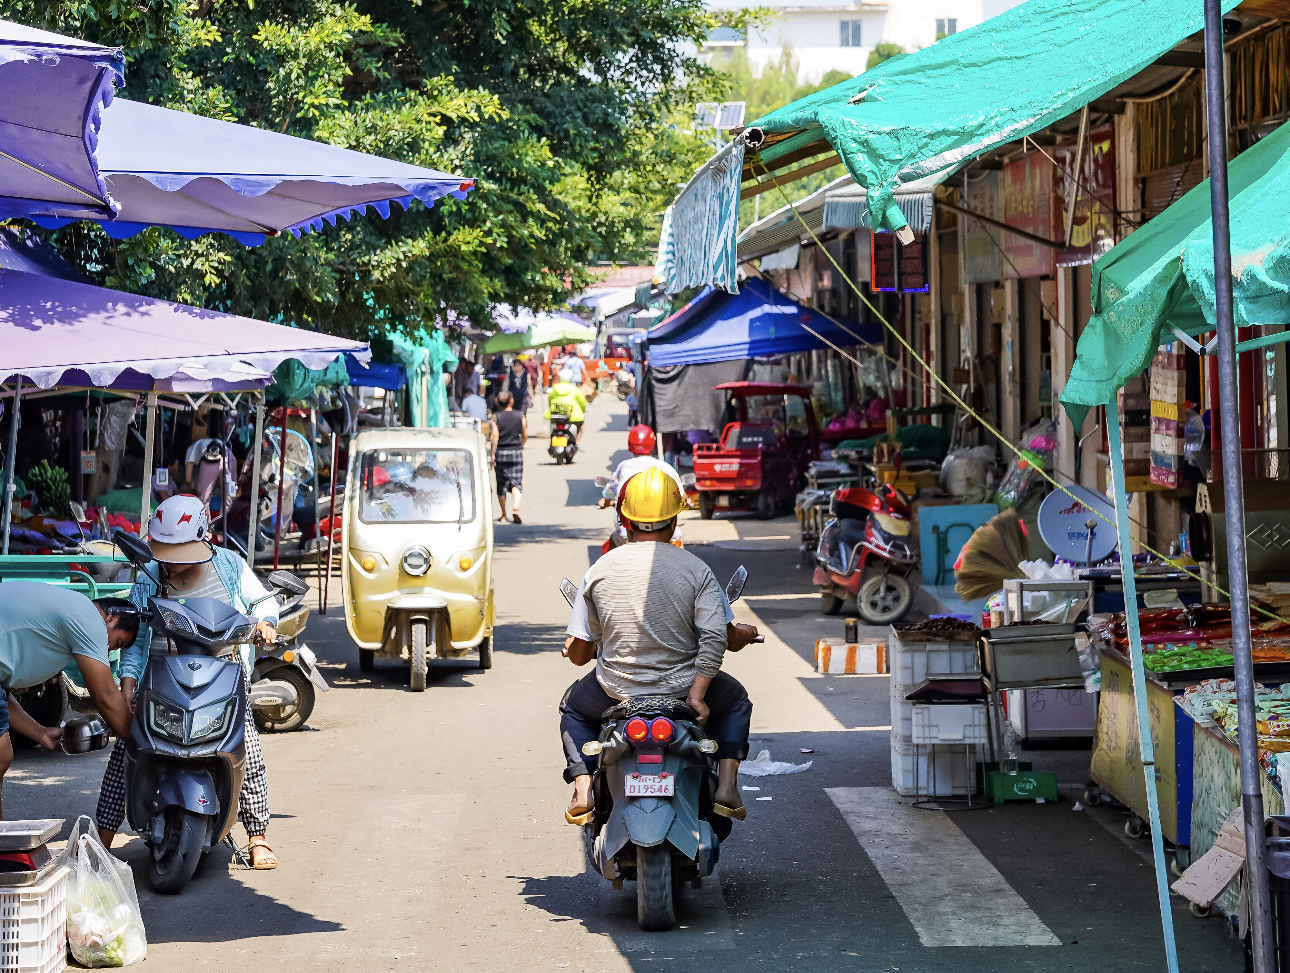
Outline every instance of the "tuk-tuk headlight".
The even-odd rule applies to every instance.
[[[409,575],[416,577],[422,576],[427,573],[431,565],[431,556],[425,548],[420,546],[411,547],[402,555],[401,564],[404,571]]]

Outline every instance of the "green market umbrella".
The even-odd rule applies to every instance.
[[[586,342],[596,339],[596,330],[556,314],[542,313],[532,315],[532,323],[523,331],[515,333],[498,333],[489,338],[481,347],[485,354],[516,352],[526,349]]]

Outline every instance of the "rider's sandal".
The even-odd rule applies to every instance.
[[[248,848],[252,863],[251,867],[256,870],[271,870],[277,867],[277,860],[271,848],[265,839],[261,837],[252,840]]]
[[[736,819],[742,821],[746,819],[747,811],[746,806],[742,805],[736,808],[729,807],[718,802],[714,802],[713,807],[714,813],[727,818]]]
[[[577,826],[584,826],[590,824],[594,818],[594,807],[584,809],[572,808],[566,809],[565,814],[565,819],[567,823]]]

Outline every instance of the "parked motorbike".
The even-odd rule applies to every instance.
[[[149,878],[156,892],[173,894],[183,890],[205,855],[229,835],[237,813],[245,766],[245,673],[236,658],[217,658],[215,653],[255,639],[257,619],[212,598],[168,599],[153,595],[140,613],[140,622],[153,628],[154,637],[164,637],[176,654],[151,657],[138,685],[131,737],[125,741],[127,819],[150,850]],[[153,558],[144,540],[118,529],[113,539],[129,560],[162,588],[147,568]],[[271,588],[303,595],[308,585],[281,570],[268,576]]]
[[[290,595],[279,608],[278,638],[274,643],[259,646],[250,687],[250,696],[254,719],[261,732],[283,732],[298,729],[309,719],[316,701],[316,689],[327,693],[330,687],[318,668],[314,652],[301,641],[310,612],[303,593]]]
[[[578,450],[576,439],[576,433],[569,416],[557,413],[551,416],[550,423],[550,444],[547,452],[554,458],[556,465],[571,463]]]
[[[912,604],[913,590],[907,578],[917,561],[910,538],[910,503],[901,492],[889,484],[882,484],[873,491],[859,488],[843,488],[835,491],[831,504],[832,518],[825,523],[815,554],[816,565],[813,582],[821,587],[821,608],[825,615],[835,615],[841,610],[847,594],[855,595],[858,613],[871,625],[891,624],[903,618]]]
[[[583,828],[584,849],[592,868],[620,889],[624,880],[637,882],[638,923],[646,931],[663,931],[675,925],[675,897],[685,882],[696,888],[718,863],[721,841],[730,835],[732,820],[712,813],[718,780],[714,755],[718,746],[694,720],[695,712],[680,698],[661,696],[631,697],[606,712],[599,739],[583,745],[583,754],[600,758],[592,784],[595,818]],[[741,566],[725,588],[731,603],[739,598],[748,574]],[[579,589],[565,578],[560,589],[571,607]]]

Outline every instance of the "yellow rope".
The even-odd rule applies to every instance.
[[[753,162],[761,165],[764,174],[770,178],[788,206],[819,249],[829,260],[841,277],[883,325],[909,353],[911,357],[944,391],[954,402],[1019,458],[1029,461],[1022,451],[969,406],[940,375],[931,368],[898,330],[894,328],[838,263],[802,217],[774,175],[758,157]],[[1051,476],[1042,467],[1033,465],[1033,469],[1056,489],[1078,502],[1083,501]],[[1230,601],[1230,593],[1180,565],[1173,565],[1176,569],[1192,579],[1211,586]],[[1289,623],[1290,621],[1253,603],[1251,608],[1272,619]],[[1163,561],[1167,556],[1139,541],[1139,547]],[[1090,510],[1094,515],[1119,532],[1118,525],[1097,510]],[[1121,558],[1132,558],[1132,553],[1121,550]]]

